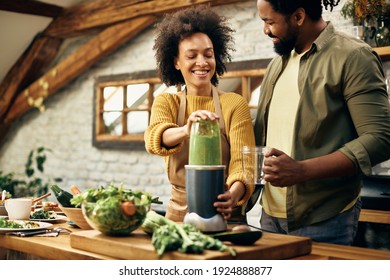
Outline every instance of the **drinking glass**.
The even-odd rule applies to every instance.
[[[259,197],[265,182],[263,178],[264,174],[263,173],[263,168],[264,156],[266,152],[266,147],[262,146],[256,146],[252,147],[244,146],[241,151],[242,155],[242,166],[245,180],[246,184],[252,184],[255,186],[255,190],[250,198],[246,207],[246,212],[250,211],[256,203]]]

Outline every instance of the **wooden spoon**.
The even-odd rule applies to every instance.
[[[51,193],[45,193],[47,194],[43,195],[42,196],[32,200],[32,202],[33,204],[51,195]]]

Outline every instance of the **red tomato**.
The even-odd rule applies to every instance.
[[[122,212],[127,216],[131,216],[135,214],[137,209],[135,205],[130,201],[126,201],[122,203],[121,208]]]

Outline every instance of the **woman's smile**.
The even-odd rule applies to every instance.
[[[195,70],[191,72],[198,77],[207,77],[207,76],[209,72],[209,70]]]

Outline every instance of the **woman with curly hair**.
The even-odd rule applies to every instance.
[[[177,86],[186,85],[183,91],[176,93],[164,93],[157,96],[153,103],[150,124],[145,133],[145,143],[146,149],[149,153],[164,156],[169,180],[171,184],[171,197],[167,207],[166,217],[175,221],[182,221],[187,211],[185,180],[185,166],[188,162],[189,140],[191,125],[201,119],[218,120],[221,131],[222,153],[222,160],[227,172],[225,193],[218,196],[218,200],[214,204],[218,212],[224,215],[226,219],[230,217],[233,207],[244,205],[253,192],[253,186],[245,185],[243,175],[241,163],[241,147],[245,145],[254,146],[254,136],[252,123],[247,102],[241,95],[234,93],[226,93],[217,89],[218,79],[226,70],[225,62],[232,60],[229,51],[234,50],[232,33],[235,32],[226,24],[226,18],[221,17],[207,7],[201,6],[196,6],[167,15],[157,26],[157,34],[154,47],[158,71],[163,82],[169,86]]]

